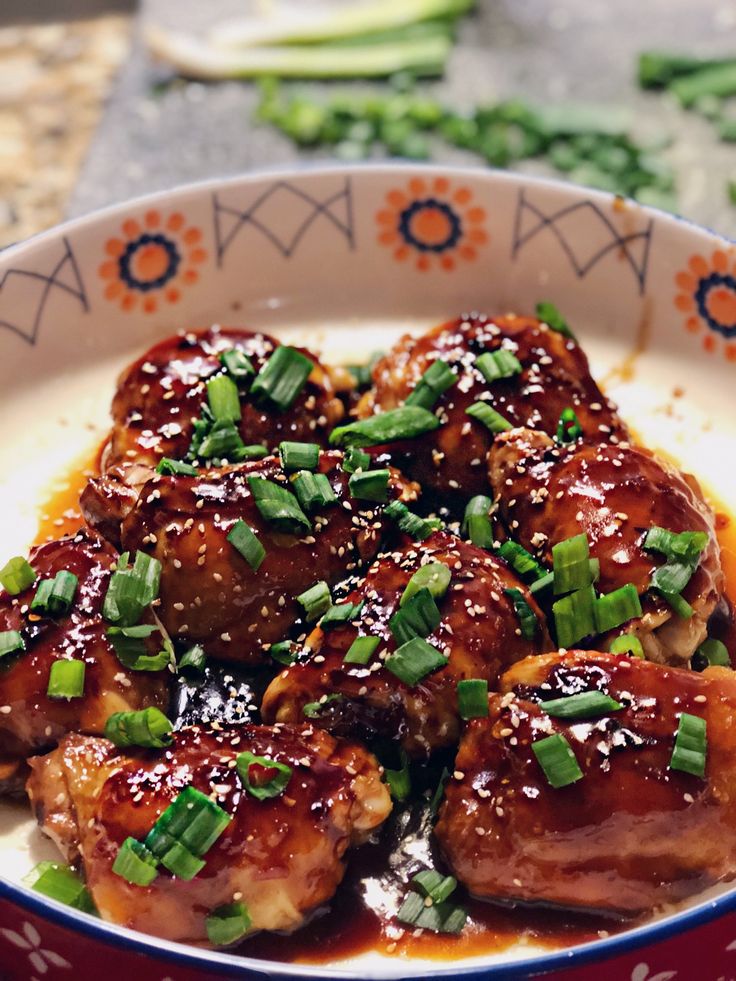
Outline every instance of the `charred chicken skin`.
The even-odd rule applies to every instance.
[[[39,546],[31,552],[30,562],[37,576],[36,584],[14,597],[0,591],[0,632],[19,631],[26,649],[0,658],[0,761],[7,764],[53,746],[67,732],[103,733],[108,716],[114,712],[138,710],[150,705],[166,709],[168,672],[144,672],[128,670],[117,658],[101,614],[103,602],[117,556],[106,542],[93,533],[81,532],[75,536]],[[39,581],[53,578],[61,570],[77,575],[78,584],[73,604],[68,614],[58,617],[42,616],[31,611],[30,607]],[[59,659],[78,659],[85,664],[83,696],[75,698],[51,698],[47,694],[51,666]]]
[[[237,351],[249,358],[255,371],[259,371],[280,344],[277,340],[264,334],[243,329],[214,327],[206,330],[189,331],[158,343],[122,373],[112,405],[113,429],[103,457],[104,469],[128,462],[138,462],[156,466],[162,457],[179,459],[186,456],[194,432],[193,421],[199,416],[207,400],[206,381],[223,370],[219,356],[228,351]],[[241,436],[246,444],[261,444],[273,449],[281,440],[306,440],[326,445],[328,431],[342,419],[343,407],[336,395],[331,373],[310,351],[298,349],[314,363],[314,369],[292,406],[283,412],[257,405],[248,396],[241,400]]]
[[[435,833],[451,869],[475,896],[491,899],[549,904],[634,915],[685,898],[736,873],[736,799],[733,762],[736,745],[736,676],[727,668],[709,668],[702,674],[657,665],[623,655],[571,651],[520,661],[502,677],[501,692],[490,697],[490,715],[470,722],[459,748],[454,778],[448,784]],[[676,768],[673,750],[682,712],[706,720],[707,746],[704,778]],[[581,777],[565,785],[552,787],[532,748],[540,739],[562,733],[575,756]],[[545,712],[545,703],[590,691],[608,694],[620,707],[581,718],[559,718]]]
[[[207,944],[206,917],[215,910],[234,901],[243,903],[250,918],[250,930],[294,930],[312,910],[330,901],[343,875],[345,849],[363,841],[386,819],[392,807],[376,759],[360,746],[338,740],[311,726],[294,727],[242,725],[217,731],[192,728],[177,732],[169,749],[125,754],[104,739],[69,735],[54,752],[34,760],[27,790],[42,828],[53,838],[69,861],[81,860],[93,899],[102,918],[170,940]],[[158,818],[186,787],[193,787],[211,799],[232,818],[204,857],[205,865],[189,882],[172,875],[162,866],[150,886],[135,885],[111,870],[118,852],[128,836],[144,840]],[[282,793],[261,800],[246,789],[235,765],[244,751],[288,767],[290,775]]]
[[[504,532],[544,562],[552,564],[552,546],[582,532],[587,533],[591,556],[600,561],[599,592],[606,593],[632,582],[642,597],[643,616],[621,628],[638,636],[649,660],[684,665],[707,635],[707,621],[715,609],[724,587],[719,548],[714,529],[714,516],[694,478],[683,474],[645,449],[621,441],[618,445],[585,443],[582,439],[561,447],[544,434],[521,429],[499,436],[489,455],[489,468],[500,522]],[[683,595],[694,611],[689,619],[678,615],[667,602],[648,589],[653,572],[666,561],[662,555],[643,547],[647,531],[655,525],[675,533],[691,531],[708,533],[707,543]]]
[[[379,556],[363,580],[347,597],[347,602],[364,604],[354,623],[327,631],[317,628],[307,640],[308,661],[294,664],[279,674],[266,691],[261,711],[266,721],[295,722],[303,720],[305,707],[311,704],[316,723],[335,732],[390,737],[397,740],[410,756],[421,757],[457,742],[462,724],[458,713],[457,682],[464,679],[483,679],[494,685],[501,671],[518,659],[550,649],[551,643],[541,616],[532,639],[522,636],[514,605],[506,590],[518,588],[533,612],[540,615],[536,603],[506,565],[483,550],[443,532],[437,532],[420,544],[407,541],[400,550]],[[436,602],[442,618],[426,639],[449,660],[415,684],[405,683],[385,666],[386,658],[395,653],[398,645],[389,622],[400,609],[401,597],[414,574],[436,562],[451,573],[447,592]],[[371,659],[367,664],[345,663],[344,657],[357,637],[367,635],[381,639]]]
[[[377,552],[389,520],[382,517],[383,505],[350,497],[348,486],[350,474],[342,469],[342,452],[321,452],[317,471],[327,477],[337,501],[309,513],[310,526],[294,534],[280,529],[261,515],[248,481],[263,477],[286,488],[294,487],[276,456],[219,470],[203,471],[198,477],[152,475],[137,494],[134,506],[114,474],[92,480],[80,499],[88,522],[111,534],[111,516],[123,519],[118,531],[112,532],[125,550],[142,549],[162,562],[159,617],[173,638],[205,644],[208,654],[226,660],[260,664],[269,645],[286,637],[303,611],[295,598],[319,579],[334,584],[369,562]],[[266,552],[256,570],[227,538],[239,520],[249,525]],[[412,501],[417,491],[396,471],[391,471],[388,496]],[[105,513],[106,500],[110,505],[110,514]]]
[[[437,502],[457,511],[470,496],[488,492],[485,458],[494,437],[487,427],[465,411],[477,401],[485,402],[514,426],[526,426],[554,435],[563,409],[571,406],[594,439],[615,438],[626,431],[613,405],[606,400],[590,375],[586,356],[576,342],[536,319],[509,315],[490,319],[476,314],[439,326],[420,337],[405,336],[373,369],[374,388],[363,398],[358,413],[364,417],[401,406],[426,371],[439,358],[457,375],[457,380],[438,400],[435,408],[443,424],[439,429],[408,444],[391,447],[395,464],[421,483],[424,492]],[[512,353],[521,364],[521,372],[489,382],[476,363],[483,353],[501,351]]]

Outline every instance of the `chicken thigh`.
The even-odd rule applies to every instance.
[[[465,412],[478,400],[491,407],[513,426],[527,426],[554,435],[564,408],[573,408],[585,432],[592,440],[625,432],[614,406],[606,400],[590,375],[586,356],[575,341],[534,318],[507,315],[491,319],[475,314],[439,326],[420,337],[404,336],[373,369],[374,388],[363,398],[358,412],[362,417],[396,408],[404,402],[424,374],[439,358],[457,375],[457,381],[442,394],[435,406],[442,423],[440,428],[406,445],[392,447],[392,458],[395,464],[420,483],[433,502],[457,510],[472,495],[487,493],[486,454],[494,436],[483,423]],[[518,359],[519,369],[489,382],[480,368],[478,359],[487,352],[504,351]]]
[[[619,655],[572,651],[519,661],[501,678],[501,693],[490,696],[490,716],[473,720],[465,731],[435,833],[453,873],[476,896],[489,899],[547,904],[632,915],[683,899],[736,873],[736,779],[733,762],[736,745],[736,675],[728,668],[710,668],[700,674]],[[580,697],[592,692],[610,697],[609,703],[583,709]],[[704,729],[703,740],[682,738],[683,725]],[[562,743],[546,756],[539,744],[551,738]],[[694,772],[702,763],[700,748],[706,753],[704,775]]]
[[[335,732],[394,738],[410,756],[421,757],[457,743],[462,725],[458,708],[457,682],[478,678],[493,685],[504,668],[521,658],[550,649],[551,643],[536,603],[505,563],[479,548],[441,531],[419,544],[407,541],[400,550],[379,556],[361,583],[345,598],[347,603],[364,605],[351,624],[330,629],[318,627],[306,641],[307,660],[292,665],[278,675],[265,692],[261,713],[266,721],[295,722],[304,719],[305,705],[318,724]],[[394,620],[408,584],[421,569],[428,572],[438,564],[448,582],[444,596],[437,598],[438,613],[425,637],[441,658],[433,669],[415,682],[403,681],[391,669],[399,645]],[[375,650],[367,661],[358,664],[345,657],[358,637],[375,639]],[[531,627],[523,636],[513,597],[507,590],[517,590],[531,617]]]
[[[170,748],[124,753],[104,739],[69,735],[53,753],[33,760],[28,792],[40,824],[70,861],[81,860],[87,884],[100,915],[106,920],[170,940],[208,944],[208,915],[236,902],[243,905],[243,934],[261,930],[293,930],[309,913],[330,900],[343,875],[345,849],[363,841],[386,819],[392,807],[376,759],[358,745],[340,741],[311,726],[294,727],[242,725],[208,730],[195,727],[175,733]],[[112,869],[126,838],[145,841],[156,821],[185,790],[197,791],[190,808],[201,806],[225,826],[202,857],[203,865],[193,877],[173,875],[161,864],[150,885],[136,885]],[[269,782],[274,771],[282,781],[276,787]]]
[[[580,440],[561,446],[542,433],[521,429],[499,436],[489,455],[490,474],[502,530],[543,562],[552,564],[552,546],[582,532],[587,533],[591,556],[600,562],[599,592],[606,593],[632,583],[642,598],[643,616],[621,627],[638,636],[650,660],[684,665],[707,635],[707,622],[716,607],[724,587],[719,548],[714,529],[714,516],[694,478],[682,473],[647,450],[620,441],[619,445],[586,443]],[[646,532],[654,526],[673,532],[705,532],[708,540],[683,594],[694,612],[684,618],[649,587],[654,571],[665,562],[663,555],[644,547]]]
[[[82,496],[82,509],[89,522],[118,537],[124,550],[142,549],[162,561],[159,617],[171,635],[183,641],[205,644],[207,653],[220,659],[260,664],[269,645],[286,637],[302,612],[296,597],[320,579],[332,585],[370,561],[378,550],[389,521],[383,518],[384,504],[352,497],[342,452],[320,452],[317,472],[327,478],[335,500],[301,516],[306,523],[294,532],[264,517],[253,495],[252,482],[264,477],[285,490],[294,486],[276,457],[221,469],[201,472],[197,477],[153,475],[135,495],[127,496],[114,474],[92,480]],[[237,523],[246,523],[266,553],[254,567],[228,539]],[[392,469],[388,482],[387,499],[413,500],[417,490]],[[110,515],[123,520],[117,532],[111,531]]]

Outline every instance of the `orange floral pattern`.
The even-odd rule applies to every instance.
[[[396,261],[412,261],[418,270],[424,271],[437,267],[450,271],[461,261],[471,262],[476,259],[479,251],[488,241],[485,210],[474,203],[472,192],[465,186],[454,187],[447,178],[415,178],[409,181],[405,188],[391,190],[386,196],[384,206],[378,210],[375,217],[379,227],[378,242],[392,249]]]
[[[676,274],[675,283],[678,289],[674,301],[675,308],[685,315],[684,325],[689,332],[696,334],[706,328],[702,338],[703,348],[710,353],[719,348],[718,334],[724,339],[724,352],[728,360],[736,362],[736,258],[731,250],[716,249],[709,259],[697,254],[690,257],[687,267]]]
[[[164,303],[175,304],[180,298],[182,289],[197,282],[199,278],[198,268],[207,258],[208,253],[202,246],[202,233],[200,229],[187,224],[185,216],[178,212],[164,215],[152,208],[140,218],[129,218],[121,224],[121,235],[110,238],[105,245],[106,258],[97,270],[105,283],[104,295],[109,300],[118,304],[123,311],[142,310],[147,313],[153,313]]]

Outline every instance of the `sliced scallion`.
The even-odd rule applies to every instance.
[[[462,528],[462,532],[475,545],[482,548],[489,548],[493,542],[493,532],[491,520],[489,514],[492,504],[491,499],[484,495],[475,495],[468,503],[465,510]]]
[[[266,555],[266,550],[253,531],[242,519],[238,519],[227,534],[227,540],[245,560],[254,571],[258,571]]]
[[[132,837],[128,837],[119,849],[112,867],[112,872],[132,884],[145,887],[151,884],[157,877],[158,860],[144,844]]]
[[[519,588],[514,587],[504,589],[504,592],[510,599],[519,622],[519,626],[522,636],[526,639],[530,640],[534,638],[539,628],[539,624],[537,616],[525,597],[523,593]]]
[[[457,880],[451,876],[446,876],[435,870],[425,870],[412,876],[411,885],[421,894],[431,899],[433,903],[441,903],[448,899],[457,887]]]
[[[489,383],[514,376],[522,371],[522,364],[512,352],[504,348],[491,352],[486,352],[476,358],[475,366]]]
[[[272,644],[269,649],[268,653],[276,662],[286,666],[293,664],[296,660],[299,648],[292,640],[284,640]]]
[[[438,627],[441,621],[441,614],[429,589],[425,588],[420,589],[413,594],[410,600],[391,616],[389,624],[392,633],[398,645],[403,644],[415,637],[427,637]]]
[[[380,637],[370,636],[358,636],[352,643],[345,655],[343,661],[348,664],[356,664],[363,665],[368,664],[381,642]]]
[[[616,654],[629,654],[640,659],[644,659],[644,652],[642,642],[635,634],[625,633],[613,639],[609,645],[609,652]]]
[[[240,350],[236,348],[222,352],[219,357],[220,362],[228,374],[241,386],[250,381],[255,375],[255,370],[249,357]]]
[[[419,591],[426,588],[435,599],[441,599],[446,593],[451,581],[451,572],[446,564],[439,562],[430,562],[420,567],[410,578],[402,594],[399,606],[404,607]]]
[[[349,490],[351,497],[361,500],[365,500],[383,503],[387,501],[390,475],[389,469],[372,470],[352,474],[349,480]]]
[[[186,476],[197,477],[199,473],[198,469],[192,465],[186,462],[173,459],[164,456],[159,462],[156,468],[156,472],[161,475],[176,476]]]
[[[328,630],[345,625],[358,618],[363,606],[363,601],[356,603],[344,603],[332,605],[322,617],[319,624],[322,630]]]
[[[146,837],[144,844],[159,861],[177,877],[187,880],[193,878],[204,865],[202,859],[231,822],[231,816],[210,798],[190,785],[186,787],[159,817]]]
[[[291,407],[302,390],[314,367],[311,360],[292,347],[280,346],[273,353],[256,377],[249,392],[256,402],[269,404],[280,411],[286,411]]]
[[[571,339],[575,340],[575,336],[571,330],[565,319],[555,305],[548,301],[541,301],[536,306],[536,314],[539,320],[547,324],[549,328]]]
[[[171,664],[173,651],[170,641],[165,640],[161,651],[155,655],[149,655],[145,640],[160,628],[150,624],[141,624],[130,627],[109,627],[106,632],[118,659],[128,670],[139,671],[156,671],[163,670]]]
[[[302,510],[295,496],[285,487],[265,478],[252,476],[248,478],[248,484],[257,507],[263,518],[278,530],[292,534],[307,534],[311,529],[311,523]]]
[[[557,428],[556,435],[557,441],[561,443],[569,443],[574,442],[583,436],[583,430],[579,419],[574,410],[570,407],[566,407],[561,413]]]
[[[541,702],[540,706],[549,716],[566,719],[588,718],[610,712],[622,710],[623,705],[603,692],[598,690],[580,692],[572,695]]]
[[[372,462],[370,455],[356,447],[351,447],[344,452],[342,465],[342,469],[348,473],[354,473],[359,470],[368,470]]]
[[[466,413],[485,425],[491,433],[496,434],[509,430],[513,428],[512,424],[486,402],[477,401],[466,409]]]
[[[320,448],[318,444],[301,442],[283,441],[279,445],[279,452],[282,468],[288,472],[295,472],[301,470],[313,470],[319,465]]]
[[[423,541],[435,531],[442,527],[442,523],[439,519],[429,518],[422,518],[412,513],[402,501],[394,500],[385,507],[384,514],[396,523],[400,530],[416,541]]]
[[[683,712],[680,716],[673,750],[670,762],[670,769],[686,772],[704,779],[705,774],[707,751],[707,727],[706,720],[698,716]]]
[[[206,917],[205,924],[208,939],[215,947],[227,946],[235,943],[244,937],[250,929],[252,924],[251,918],[247,909],[243,902],[236,901],[216,908]]]
[[[552,549],[554,581],[554,593],[559,596],[569,592],[589,586],[592,582],[589,560],[589,546],[587,534],[582,533],[555,544]]]
[[[531,747],[543,771],[548,782],[553,788],[558,789],[569,785],[581,779],[583,774],[569,742],[563,734],[558,733],[532,742]]]
[[[52,663],[49,674],[47,688],[48,697],[54,699],[70,699],[82,697],[84,693],[85,672],[86,666],[84,661],[79,660],[57,659]]]
[[[555,601],[552,608],[558,644],[563,648],[568,648],[588,636],[596,633],[596,626],[594,612],[596,598],[594,589],[592,585],[576,591]]]
[[[440,426],[440,420],[431,412],[418,406],[405,405],[405,406],[369,417],[334,429],[330,436],[330,444],[343,447],[356,446],[361,447],[378,445],[413,438],[436,429]]]
[[[642,608],[636,587],[629,583],[622,587],[597,598],[594,605],[594,615],[597,633],[604,633],[642,615]]]
[[[24,884],[39,893],[72,908],[89,913],[95,913],[96,909],[88,889],[81,877],[68,866],[49,861],[44,861],[37,864],[23,879]]]
[[[296,597],[297,602],[304,608],[306,622],[313,622],[317,620],[326,613],[332,604],[329,586],[325,581],[319,581],[311,587]]]
[[[36,577],[35,571],[25,558],[21,556],[17,556],[10,559],[0,571],[0,584],[9,595],[17,595],[34,584]]]
[[[448,658],[424,639],[420,637],[415,637],[398,647],[385,661],[385,667],[408,687],[412,687],[432,673],[448,664]]]
[[[401,766],[397,769],[392,769],[384,766],[384,775],[390,791],[391,797],[395,800],[399,802],[406,800],[410,796],[411,790],[411,776],[409,768],[407,755],[403,749],[400,752],[400,758]]]
[[[25,651],[25,643],[20,632],[13,630],[0,632],[0,658],[12,654]]]
[[[78,585],[78,577],[74,574],[63,569],[57,573],[53,579],[41,580],[31,603],[31,612],[54,617],[62,616],[69,612],[73,602]]]
[[[693,656],[693,666],[698,670],[702,670],[706,667],[711,666],[731,667],[731,661],[729,653],[725,644],[719,640],[714,638],[707,638],[698,648]]]
[[[209,405],[216,422],[221,423],[239,423],[241,419],[241,412],[238,388],[234,381],[228,375],[222,374],[209,379],[207,383],[207,396]]]
[[[489,716],[488,700],[488,682],[483,679],[464,679],[457,682],[458,710],[461,718],[467,720]]]
[[[273,798],[281,795],[289,784],[293,772],[291,767],[274,759],[255,755],[249,751],[239,753],[236,759],[236,767],[241,783],[250,795],[260,800]]]
[[[432,408],[443,393],[455,384],[458,376],[453,372],[448,364],[440,359],[436,359],[424,373],[403,403],[408,406],[418,406],[428,410]]]
[[[178,661],[177,670],[179,674],[201,674],[205,669],[207,660],[204,648],[200,644],[195,644],[188,648]]]
[[[508,539],[500,545],[496,552],[517,574],[526,584],[538,581],[547,575],[547,570],[525,549],[519,544]]]
[[[119,747],[138,746],[150,748],[162,748],[171,744],[173,726],[170,720],[156,707],[151,706],[139,711],[116,712],[107,719],[104,731],[105,737]]]
[[[326,474],[320,473],[312,473],[304,469],[293,475],[290,480],[303,511],[310,512],[318,508],[332,505],[337,502],[337,497]]]
[[[342,702],[343,698],[342,694],[338,693],[333,693],[323,696],[317,701],[304,704],[302,711],[303,715],[307,718],[318,718],[326,708],[331,705]]]

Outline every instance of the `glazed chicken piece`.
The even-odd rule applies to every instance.
[[[484,401],[515,426],[528,426],[554,435],[563,409],[572,406],[591,439],[624,434],[624,427],[612,403],[606,400],[589,373],[587,358],[576,342],[538,320],[510,314],[492,319],[475,314],[441,325],[420,337],[405,336],[373,369],[374,389],[363,398],[358,412],[363,417],[400,406],[435,359],[443,359],[459,379],[435,403],[444,425],[425,436],[391,448],[393,462],[420,483],[433,502],[459,511],[470,496],[488,493],[485,456],[494,437],[485,425],[465,412],[476,401]],[[489,383],[474,362],[482,354],[503,349],[515,355],[523,367],[521,372]]]
[[[349,474],[342,469],[343,455],[338,451],[321,452],[317,471],[327,476],[338,501],[309,513],[311,528],[294,535],[279,529],[261,517],[247,479],[262,477],[292,487],[277,457],[201,473],[198,477],[152,475],[136,495],[127,496],[114,474],[91,480],[80,501],[87,520],[110,534],[111,517],[124,517],[114,536],[124,550],[142,549],[159,559],[163,567],[157,614],[172,637],[205,645],[208,654],[221,659],[255,664],[264,661],[264,648],[286,637],[303,611],[295,598],[320,579],[333,585],[373,559],[390,522],[382,518],[383,505],[350,497],[348,486]],[[244,521],[254,532],[267,554],[256,571],[226,538],[238,521]],[[388,497],[411,501],[416,495],[416,485],[409,485],[396,470],[391,472]]]
[[[258,373],[280,343],[266,334],[242,329],[213,327],[205,330],[189,331],[158,343],[122,373],[112,405],[113,429],[103,456],[103,468],[108,469],[124,462],[139,462],[155,466],[163,456],[178,459],[186,456],[194,432],[193,421],[198,418],[207,399],[206,381],[223,370],[219,357],[225,351],[237,350],[247,356]],[[245,445],[260,444],[273,448],[282,440],[310,441],[326,445],[328,432],[343,416],[343,407],[336,395],[331,369],[321,364],[317,357],[307,350],[298,349],[314,363],[314,370],[292,406],[284,412],[258,406],[248,397],[242,398],[241,434]]]
[[[540,432],[517,430],[499,436],[489,455],[489,468],[500,521],[506,534],[551,567],[553,545],[586,531],[592,556],[600,561],[600,578],[596,587],[603,594],[633,582],[642,599],[643,618],[624,625],[620,630],[638,635],[648,659],[660,662],[684,665],[707,635],[707,620],[714,611],[724,587],[719,546],[714,531],[714,516],[693,476],[683,474],[648,450],[634,447],[623,441],[617,445],[574,442],[562,447]],[[706,532],[709,537],[698,566],[682,594],[695,610],[691,618],[683,619],[661,598],[647,591],[653,571],[665,561],[664,555],[643,548],[645,534],[654,525],[676,533],[687,531]]]
[[[350,625],[325,631],[318,627],[307,640],[308,661],[294,664],[279,674],[266,691],[261,711],[265,721],[294,722],[304,719],[304,705],[323,702],[314,722],[339,734],[388,737],[399,741],[402,748],[414,758],[457,743],[462,723],[458,714],[457,681],[478,678],[494,684],[502,670],[516,660],[550,649],[551,645],[543,618],[539,617],[534,637],[523,638],[513,603],[504,590],[517,588],[538,618],[540,611],[532,597],[503,562],[479,548],[443,532],[436,532],[420,545],[407,540],[400,550],[379,556],[363,580],[346,598],[351,603],[365,603],[358,618]],[[412,686],[405,683],[382,664],[398,648],[389,623],[413,574],[430,563],[440,563],[451,572],[450,586],[442,599],[436,600],[442,620],[427,638],[450,661]],[[344,663],[345,655],[358,635],[378,636],[381,641],[367,665]]]
[[[150,705],[166,709],[168,672],[129,671],[118,659],[106,632],[108,626],[102,618],[101,611],[116,556],[111,547],[95,534],[80,532],[75,536],[44,544],[32,550],[29,560],[39,580],[52,578],[63,569],[78,576],[78,586],[72,607],[67,615],[53,618],[32,613],[29,607],[36,591],[36,585],[13,597],[0,590],[0,632],[19,631],[25,643],[25,651],[4,656],[0,663],[0,765],[4,769],[5,785],[0,779],[0,789],[15,790],[13,776],[19,772],[16,764],[32,754],[53,747],[66,732],[102,733],[108,718],[113,712],[137,710]],[[49,698],[47,690],[51,665],[59,658],[74,658],[85,663],[84,692],[82,697],[70,699]]]
[[[623,655],[570,651],[523,660],[503,675],[500,694],[490,696],[490,717],[472,720],[464,734],[435,831],[453,874],[476,896],[488,899],[550,904],[631,915],[683,899],[736,874],[736,775],[732,764],[736,750],[736,675],[728,668],[708,668],[703,674],[660,666]],[[706,720],[707,756],[704,778],[671,766],[681,712]],[[549,783],[531,745],[559,732],[567,739],[582,774],[578,780],[556,788]],[[544,710],[544,702],[590,691],[604,692],[623,707],[580,718],[553,717]]]
[[[337,740],[312,726],[272,727],[241,725],[217,730],[190,728],[174,734],[173,745],[164,750],[123,753],[105,739],[69,735],[53,753],[33,760],[28,792],[42,829],[54,839],[68,860],[80,859],[92,897],[103,919],[171,940],[207,945],[206,918],[213,910],[239,900],[250,914],[251,930],[294,930],[308,913],[330,900],[344,873],[343,856],[349,846],[362,843],[387,817],[392,806],[375,757],[358,745]],[[129,836],[143,841],[159,816],[190,785],[210,797],[233,818],[204,856],[206,866],[189,882],[173,876],[162,866],[151,886],[133,885],[111,870],[120,847]],[[261,800],[247,791],[235,767],[239,754],[247,752],[290,767],[288,783],[280,794]],[[249,780],[257,777],[253,765],[245,769]]]

